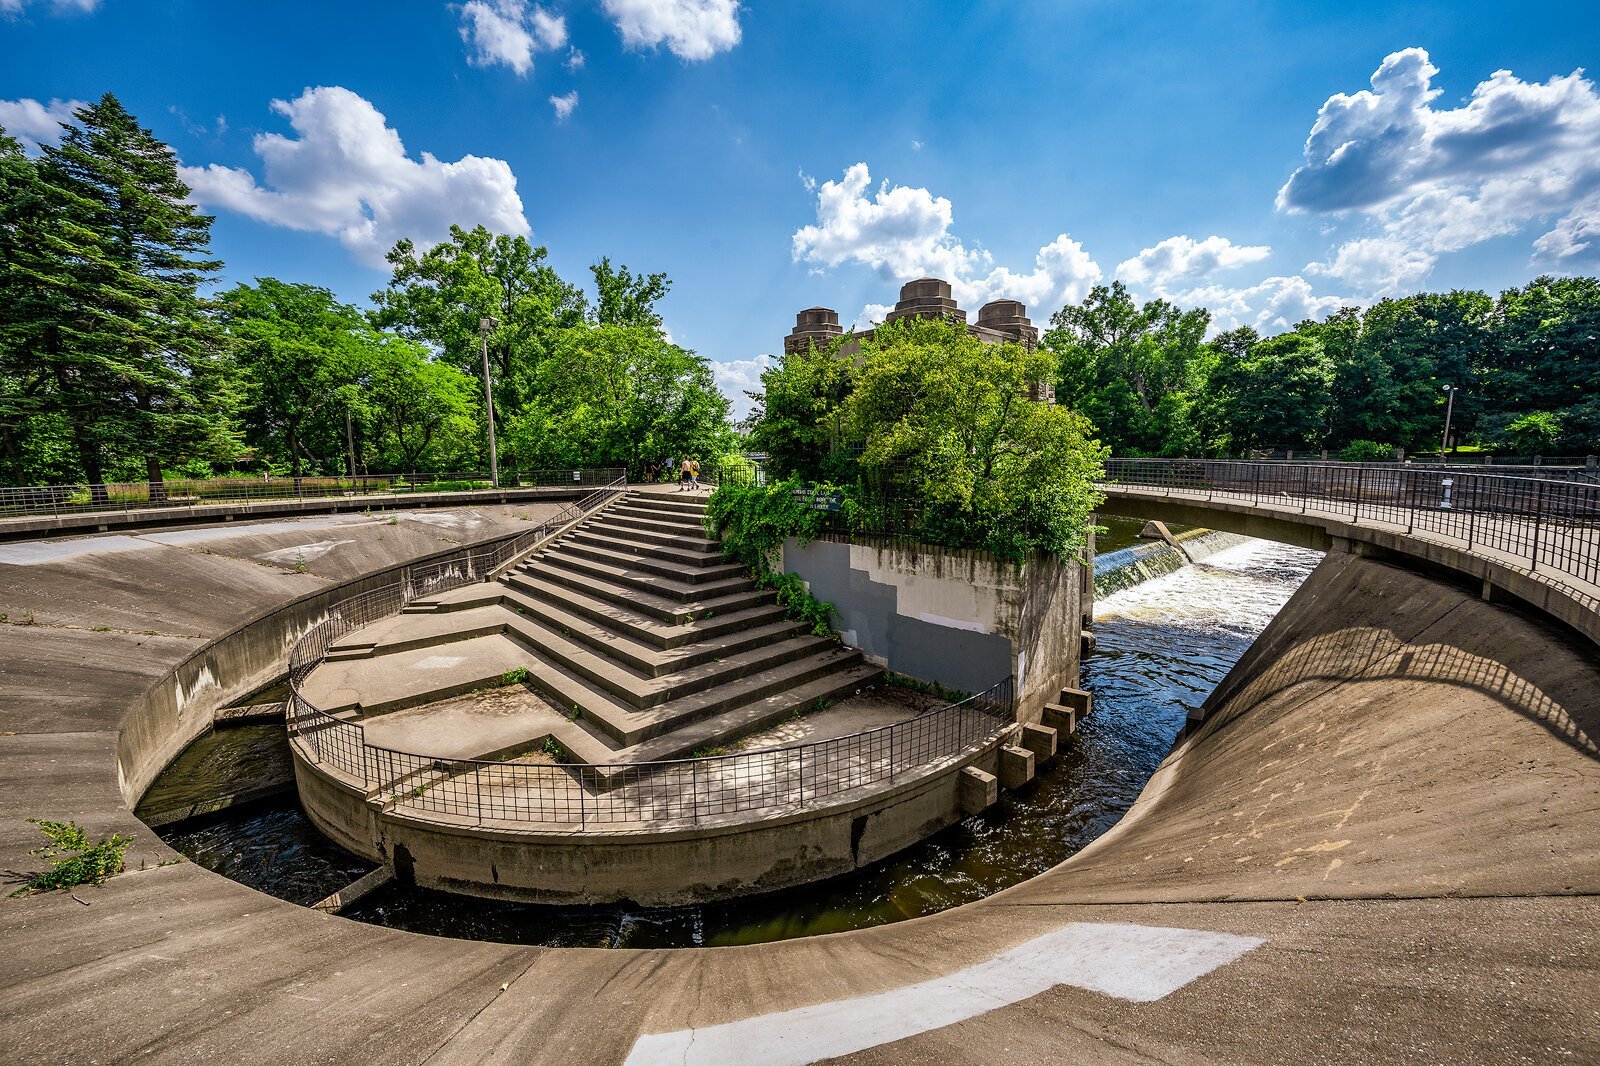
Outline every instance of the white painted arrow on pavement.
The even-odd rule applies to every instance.
[[[859,1051],[947,1026],[1038,995],[1060,983],[1136,1002],[1153,1002],[1263,944],[1263,939],[1214,932],[1132,925],[1072,923],[993,958],[939,978],[878,993],[824,1003],[703,1028],[640,1036],[624,1066],[746,1066],[795,1066]]]

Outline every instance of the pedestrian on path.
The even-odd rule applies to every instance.
[[[700,478],[700,465],[697,459],[690,459],[691,491],[698,491],[700,488],[699,476]]]
[[[691,463],[689,459],[685,458],[682,463],[679,472],[679,492],[689,491],[691,474]]]

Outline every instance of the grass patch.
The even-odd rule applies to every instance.
[[[888,684],[934,696],[949,703],[957,703],[970,697],[972,693],[949,688],[937,682],[930,682],[889,671],[885,673],[884,679]]]
[[[29,852],[50,862],[49,868],[28,878],[24,887],[12,895],[21,895],[75,887],[81,885],[98,885],[125,869],[125,851],[135,838],[114,834],[91,844],[84,829],[74,821],[62,822],[30,818],[29,822],[35,825],[48,839],[48,843]]]

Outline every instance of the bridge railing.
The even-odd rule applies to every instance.
[[[0,517],[131,511],[217,504],[333,497],[376,497],[414,494],[492,490],[492,481],[487,471],[419,472],[383,475],[276,477],[270,475],[97,484],[85,483],[38,486],[0,486]],[[564,468],[506,472],[501,477],[501,488],[534,487],[603,486],[625,475],[621,468]]]
[[[1231,499],[1401,528],[1408,533],[1423,531],[1461,544],[1466,548],[1482,547],[1522,562],[1532,571],[1573,579],[1589,595],[1600,582],[1600,484],[1488,474],[1461,470],[1399,466],[1209,460],[1113,459],[1106,461],[1105,483],[1160,489],[1173,494],[1196,494],[1208,499]]]

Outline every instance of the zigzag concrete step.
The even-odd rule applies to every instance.
[[[558,549],[545,552],[535,557],[540,564],[549,568],[581,573],[616,585],[623,585],[687,602],[751,590],[756,586],[754,580],[746,576],[732,576],[706,580],[688,581],[644,568],[631,559],[621,562],[605,562]],[[747,573],[744,568],[734,567],[741,574]]]
[[[520,666],[532,669],[535,659],[524,647],[501,632],[450,643],[399,665],[385,656],[346,662],[323,662],[302,683],[302,692],[314,706],[343,719],[371,717],[460,695],[477,689],[496,686],[507,671]]]
[[[706,538],[702,532],[693,534],[665,531],[618,522],[601,520],[583,524],[582,529],[602,533],[606,536],[642,544],[652,544],[703,552],[720,552],[721,540]]]
[[[688,696],[701,694],[778,665],[806,657],[831,645],[826,639],[808,635],[786,635],[753,647],[685,666],[673,672],[651,676],[528,617],[511,614],[506,633],[561,668],[608,692],[610,696],[641,711]]]
[[[403,609],[402,614],[420,614],[447,613],[467,610],[500,603],[501,589],[499,583],[485,582],[460,588],[414,601]]]
[[[462,611],[434,612],[419,615],[402,613],[379,621],[339,638],[330,645],[325,662],[348,661],[433,647],[503,632],[506,626],[505,614],[497,599]]]
[[[605,550],[612,556],[635,556],[666,562],[678,568],[706,568],[726,565],[720,551],[704,551],[638,541],[613,536],[602,530],[585,529],[574,532],[562,540],[562,547],[570,548],[574,543]]]
[[[804,624],[779,616],[753,625],[748,622],[716,634],[706,634],[696,641],[668,650],[638,639],[632,630],[596,622],[578,613],[566,610],[564,601],[552,601],[507,587],[503,602],[504,606],[649,677],[660,677],[701,664],[718,660],[804,632]]]
[[[757,625],[782,619],[786,612],[773,601],[773,593],[760,590],[687,605],[630,589],[617,597],[621,602],[580,591],[581,584],[566,584],[545,580],[532,570],[525,569],[506,575],[504,585],[536,598],[560,604],[565,609],[662,648],[672,648],[751,625]]]
[[[880,682],[884,675],[883,667],[862,663],[691,723],[628,748],[621,753],[621,761],[632,763],[679,759],[710,746],[721,746],[775,725],[821,701],[830,702],[853,695]],[[600,778],[605,781],[614,775],[602,773]]]
[[[704,501],[697,502],[686,499],[674,499],[670,495],[658,494],[640,494],[627,497],[627,506],[640,510],[653,511],[663,515],[700,520],[708,510]]]
[[[554,550],[564,554],[575,555],[620,567],[626,567],[674,576],[691,584],[699,584],[746,573],[746,569],[737,563],[722,562],[722,555],[685,552],[682,558],[665,554],[671,550],[655,547],[636,552],[626,551],[630,544],[624,544],[621,549],[576,536],[567,536]]]
[[[617,505],[606,512],[605,516],[610,524],[680,536],[707,536],[703,523],[700,519],[686,516],[673,517],[666,513],[633,508]]]
[[[621,700],[614,693],[540,655],[530,671],[530,678],[562,712],[570,710],[626,748],[679,729],[683,726],[853,668],[861,662],[860,652],[829,644],[822,650],[801,658],[780,662],[707,690],[690,693],[644,709]]]

